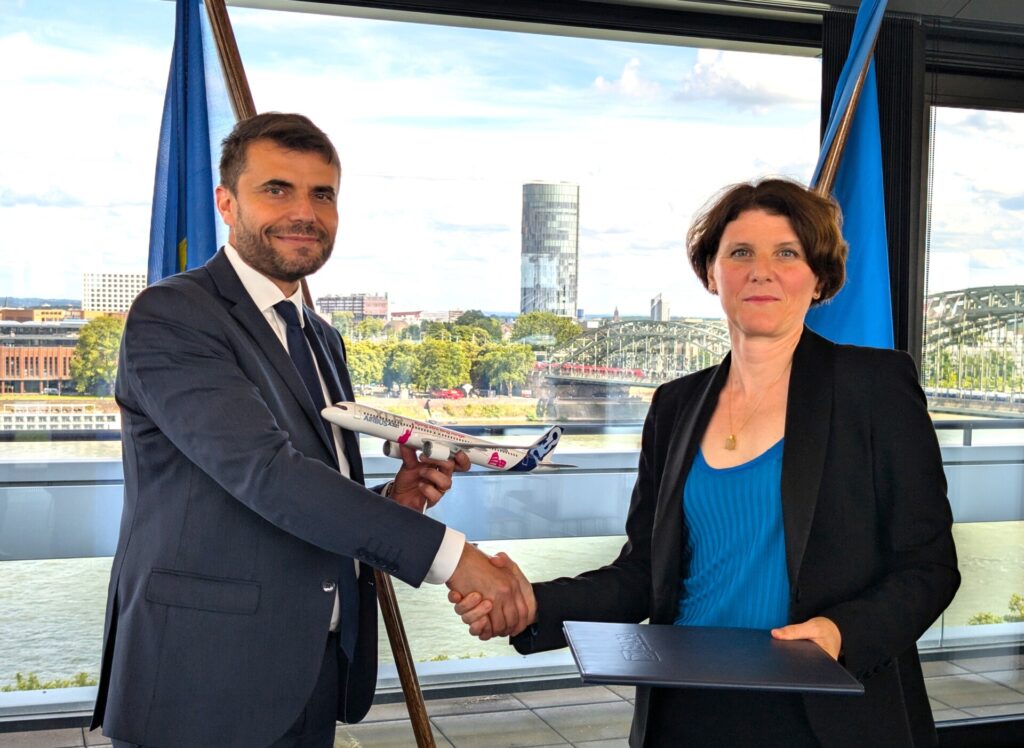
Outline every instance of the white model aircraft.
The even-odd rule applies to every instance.
[[[548,430],[535,443],[525,446],[510,446],[473,438],[469,435],[430,423],[404,417],[382,410],[352,402],[340,402],[322,410],[322,417],[343,428],[377,437],[385,440],[384,454],[400,459],[400,445],[405,444],[421,450],[427,457],[443,461],[458,451],[464,452],[473,464],[500,471],[528,472],[540,467],[569,467],[541,462],[556,446],[562,433],[562,427],[555,426]]]

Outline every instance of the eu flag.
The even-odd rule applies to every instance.
[[[202,24],[202,0],[177,0],[174,46],[162,118],[152,212],[147,281],[152,283],[164,277],[200,266],[216,252],[218,246],[216,229],[206,76]]]
[[[843,233],[849,245],[846,285],[829,303],[813,308],[807,316],[807,324],[818,333],[836,342],[878,347],[893,347],[893,336],[878,108],[874,64],[871,60],[836,176],[833,193],[844,214]],[[849,54],[839,78],[819,159],[811,184],[817,184],[825,158],[835,137],[839,122],[850,103],[859,73],[869,61],[886,6],[886,0],[863,0],[857,16]]]

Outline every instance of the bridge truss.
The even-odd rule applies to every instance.
[[[927,387],[964,392],[1024,392],[1024,286],[988,286],[932,294],[926,300],[924,327],[923,377]]]
[[[1012,401],[1024,403],[1024,286],[988,286],[936,293],[926,298],[921,379],[932,397],[1000,399],[995,393],[1018,393]],[[549,381],[586,381],[635,386],[652,386],[718,363],[730,348],[725,321],[710,319],[685,319],[672,321],[630,320],[587,331],[551,353],[544,372]]]
[[[552,353],[546,368],[548,379],[606,381],[651,386],[718,363],[729,349],[729,339],[724,320],[687,319],[668,321],[634,320],[611,324],[583,333]]]

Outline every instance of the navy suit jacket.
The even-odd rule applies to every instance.
[[[339,474],[331,437],[279,339],[246,291],[222,250],[202,268],[163,280],[140,293],[127,317],[115,389],[122,416],[124,508],[108,594],[102,668],[93,726],[102,723],[106,735],[147,746],[256,746],[271,743],[289,728],[308,700],[320,671],[339,574],[357,558],[361,563],[359,638],[352,664],[340,655],[339,719],[352,723],[362,718],[371,704],[376,680],[376,602],[371,565],[417,587],[428,572],[444,535],[444,525],[365,489],[356,440],[346,439],[352,480]],[[307,309],[307,318],[328,356],[319,366],[333,398],[352,399],[340,335]]]
[[[902,352],[836,345],[805,329],[795,352],[788,393],[781,485],[787,565],[790,587],[789,622],[825,615],[837,624],[842,636],[842,663],[865,685],[864,697],[804,695],[808,721],[824,747],[931,745],[936,739],[915,642],[948,605],[960,583],[940,452],[912,360]],[[720,365],[663,385],[655,394],[644,428],[638,475],[627,519],[627,543],[611,565],[576,577],[534,585],[538,606],[538,623],[512,641],[522,654],[564,646],[563,620],[673,623],[678,610],[681,580],[687,576],[686,527],[682,509],[683,486],[729,372],[729,356]],[[630,745],[671,745],[666,736],[650,735],[647,726],[651,689],[639,687]]]

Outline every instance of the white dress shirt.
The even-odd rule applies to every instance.
[[[286,298],[274,282],[247,264],[232,245],[226,243],[224,252],[247,292],[265,317],[283,346],[287,351],[286,324],[273,306]],[[449,580],[459,562],[465,542],[465,534],[446,526],[446,531],[438,551],[424,581],[433,584],[442,584]],[[350,477],[350,468],[345,455],[340,429],[336,424],[330,424],[339,463],[339,472],[346,477]],[[301,287],[287,300],[295,304],[300,322],[305,325]],[[337,592],[330,628],[335,631],[341,616]],[[332,402],[314,355],[313,360],[317,369],[325,402]],[[358,576],[359,565],[356,560],[356,572]]]

